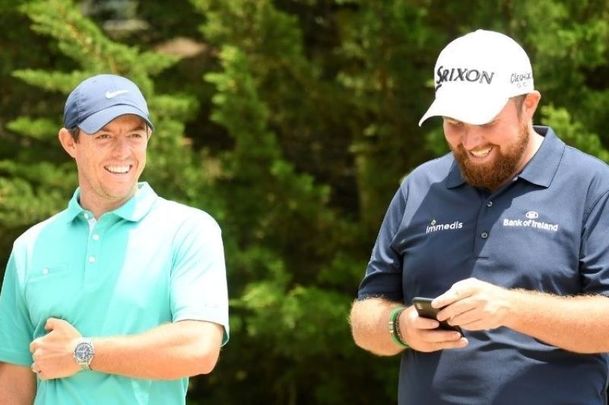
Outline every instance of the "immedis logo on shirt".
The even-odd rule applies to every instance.
[[[539,213],[531,210],[525,213],[524,218],[511,219],[505,218],[503,220],[503,227],[520,228],[529,228],[553,232],[557,232],[559,228],[558,224],[549,223],[539,220]]]
[[[444,223],[438,224],[436,220],[434,218],[426,228],[426,234],[427,234],[440,231],[444,231],[457,230],[462,228],[463,227],[463,223],[459,221],[455,221],[451,223]]]

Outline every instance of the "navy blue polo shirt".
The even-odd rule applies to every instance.
[[[389,206],[358,293],[358,299],[378,296],[410,305],[414,296],[437,297],[457,281],[472,277],[505,287],[540,291],[559,295],[598,294],[609,295],[609,165],[566,145],[547,127],[534,127],[545,138],[540,148],[521,173],[507,185],[492,193],[472,187],[464,181],[451,153],[417,167],[403,182]],[[399,384],[399,404],[536,404],[605,404],[607,381],[607,356],[602,354],[585,355],[568,352],[502,326],[488,331],[464,332],[470,343],[466,348],[424,353],[406,349],[402,355]]]

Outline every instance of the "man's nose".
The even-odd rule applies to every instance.
[[[125,137],[118,136],[113,139],[113,152],[116,156],[121,157],[128,156],[130,153],[130,145],[128,139]]]
[[[462,135],[461,142],[463,146],[466,150],[470,150],[482,144],[484,140],[480,130],[477,126],[470,125],[466,125],[466,127]]]

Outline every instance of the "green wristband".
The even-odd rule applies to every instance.
[[[388,323],[390,335],[394,343],[400,347],[404,349],[409,347],[403,340],[400,331],[399,318],[401,314],[406,308],[405,306],[398,306],[392,310],[390,314],[390,318]]]

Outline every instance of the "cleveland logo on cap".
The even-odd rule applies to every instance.
[[[529,85],[529,84],[533,79],[532,72],[525,72],[523,73],[513,73],[510,77],[510,83],[515,85],[518,87],[523,87]]]
[[[448,82],[463,81],[485,83],[490,85],[496,72],[490,72],[483,70],[481,71],[476,69],[462,68],[457,67],[455,68],[444,68],[444,66],[440,66],[437,70],[436,75],[437,73],[438,78],[436,82],[436,90],[440,88],[444,82]]]

